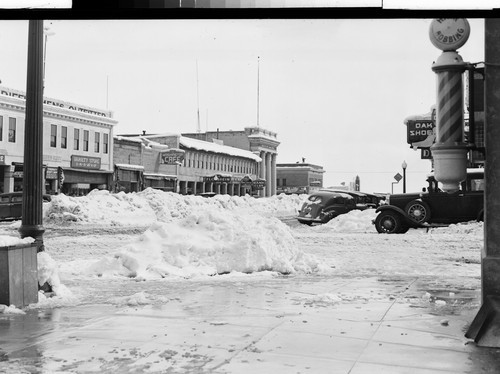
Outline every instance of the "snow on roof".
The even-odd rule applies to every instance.
[[[180,144],[186,147],[211,152],[227,154],[232,156],[236,156],[245,158],[249,158],[253,160],[259,162],[263,160],[260,157],[249,151],[237,148],[196,139],[185,137],[181,135],[179,139]]]

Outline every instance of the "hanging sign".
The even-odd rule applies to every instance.
[[[168,150],[170,151],[161,152],[160,155],[160,164],[167,164],[171,165],[180,164],[183,162],[184,158],[184,152],[182,152],[174,150]]]

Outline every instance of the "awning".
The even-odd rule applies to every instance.
[[[144,166],[140,165],[126,164],[115,164],[115,167],[119,169],[125,170],[138,171],[142,171],[144,170]]]
[[[143,174],[145,179],[162,180],[177,180],[177,176],[175,175],[156,174],[150,173],[145,173]]]

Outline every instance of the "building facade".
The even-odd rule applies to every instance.
[[[181,135],[187,137],[212,142],[222,142],[222,144],[251,152],[260,157],[262,161],[258,166],[257,174],[260,179],[265,181],[266,185],[259,193],[260,196],[271,196],[276,194],[277,190],[277,171],[276,164],[278,151],[277,150],[280,143],[277,139],[277,134],[271,131],[258,127],[247,127],[242,131],[216,131],[201,133],[186,133]]]
[[[322,166],[301,162],[303,163],[296,162],[298,163],[289,163],[277,164],[276,171],[277,169],[277,192],[289,194],[292,193],[310,193],[315,190],[319,189],[323,187],[323,175],[325,171]]]
[[[259,163],[263,160],[253,153],[242,149],[174,134],[144,135],[139,136],[135,135],[117,136],[114,139],[115,171],[115,191],[138,191],[148,187],[158,188],[167,191],[177,192],[183,194],[202,194],[207,193],[226,194],[238,196],[258,194],[264,187],[264,181],[260,179],[258,173]]]
[[[44,97],[43,112],[43,143],[44,193],[51,193],[62,192],[68,195],[83,195],[95,188],[102,189],[109,189],[112,184],[113,174],[113,128],[117,121],[112,119],[112,112],[84,106],[60,100]],[[5,87],[0,87],[0,192],[22,191],[24,147],[25,112],[26,99],[24,92]]]

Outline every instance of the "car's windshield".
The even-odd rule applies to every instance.
[[[322,202],[322,197],[317,195],[312,195],[310,196],[309,196],[308,200],[315,203],[319,203],[318,204]]]

